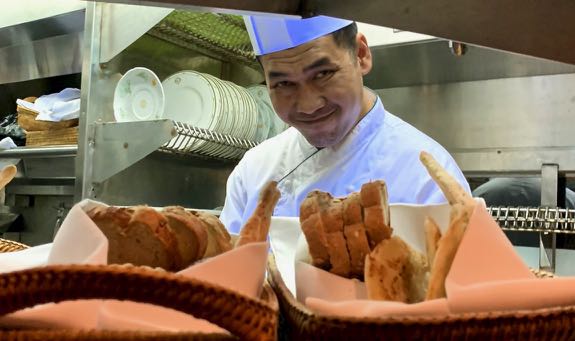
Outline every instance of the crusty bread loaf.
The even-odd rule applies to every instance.
[[[320,205],[328,205],[332,198],[329,194],[319,191],[310,191],[300,206],[300,225],[307,241],[313,265],[328,270],[331,268],[330,257],[328,250],[327,238],[320,210]]]
[[[204,212],[196,211],[192,211],[190,212],[201,220],[207,233],[207,247],[203,256],[205,258],[212,257],[228,251],[233,248],[231,237],[226,228],[216,216]]]
[[[330,258],[327,247],[327,240],[326,235],[323,231],[323,227],[319,212],[308,215],[306,219],[302,221],[300,217],[300,223],[302,231],[304,234],[308,245],[309,251],[312,261],[312,265],[324,269],[329,270],[330,266]]]
[[[380,242],[372,252],[366,257],[365,270],[365,282],[369,299],[396,301],[407,303],[414,303],[422,301],[425,297],[429,268],[426,259],[424,255],[414,250],[399,237],[393,236]]]
[[[162,268],[171,271],[179,271],[189,266],[202,258],[214,256],[232,249],[231,237],[223,225],[216,216],[202,212],[188,211],[181,207],[175,206],[166,207],[160,211],[144,206],[122,208],[114,207],[97,207],[86,213],[102,231],[108,240],[109,245],[108,256],[108,264],[123,264],[128,263],[136,265]]]
[[[334,199],[329,195],[326,201],[322,200],[319,202],[320,214],[326,235],[327,247],[331,265],[330,272],[344,277],[348,277],[351,271],[350,258],[344,233],[343,207],[342,200]]]
[[[363,223],[363,216],[360,195],[357,191],[348,195],[347,197],[343,199],[344,221],[344,225],[351,225],[359,223]]]
[[[364,264],[366,255],[370,252],[369,242],[368,241],[363,220],[362,210],[359,193],[355,192],[343,199],[344,233],[350,258],[351,268],[351,276],[356,278],[363,279],[364,273]]]
[[[166,218],[170,227],[173,231],[178,247],[179,252],[182,259],[181,269],[185,267],[204,257],[208,242],[208,234],[201,220],[187,211],[183,207],[173,206],[162,209],[162,213]]]
[[[370,246],[372,249],[381,241],[390,237],[392,233],[392,230],[390,226],[390,217],[386,186],[383,181],[374,181],[362,185],[360,192],[361,204],[363,211],[363,220],[369,240]]]
[[[105,235],[109,242],[108,251],[108,264],[119,264],[130,263],[136,265],[144,265],[152,267],[160,267],[167,270],[176,270],[182,261],[177,249],[177,243],[165,217],[151,208],[141,206],[132,208],[98,207],[89,211],[88,215]]]
[[[370,250],[363,223],[359,223],[351,225],[344,225],[344,233],[350,258],[350,268],[351,276],[356,278],[363,279],[364,275],[364,269],[365,257],[369,254]]]
[[[350,258],[344,233],[343,205],[342,200],[333,198],[329,193],[318,191],[312,191],[307,195],[302,204],[300,210],[300,223],[309,247],[313,265],[320,267],[338,275],[346,277],[350,275],[351,269]]]
[[[362,185],[361,192],[352,193],[344,198],[334,198],[328,193],[316,190],[308,193],[300,208],[300,223],[307,241],[313,264],[336,274],[347,277],[363,278],[365,257],[378,243],[391,236],[392,229],[389,225],[389,209],[387,201],[387,193],[384,181],[375,181]]]

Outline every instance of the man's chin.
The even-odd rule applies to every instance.
[[[305,136],[304,134],[304,136],[308,142],[312,145],[317,148],[326,148],[334,146],[338,144],[342,139],[338,137],[330,136]]]

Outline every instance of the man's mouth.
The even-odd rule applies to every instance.
[[[326,120],[330,117],[335,113],[336,109],[335,108],[330,111],[324,114],[315,115],[304,118],[306,119],[299,120],[302,122],[306,124],[311,124],[321,122]]]

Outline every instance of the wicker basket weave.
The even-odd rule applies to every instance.
[[[24,244],[17,242],[0,238],[0,253],[17,251],[22,250],[28,248],[28,246]]]
[[[293,340],[374,340],[378,339],[391,340],[549,340],[575,340],[575,306],[526,311],[471,314],[443,317],[349,318],[320,315],[315,314],[297,300],[286,287],[272,257],[268,264],[268,279],[278,298],[280,306],[280,339]],[[535,271],[538,276],[549,277],[547,273]]]
[[[37,131],[26,131],[26,146],[41,146],[64,145],[73,145],[77,144],[78,138],[78,127],[73,127],[69,128],[55,130]]]
[[[116,299],[147,303],[170,308],[207,320],[223,328],[243,340],[276,340],[278,314],[278,304],[273,291],[269,286],[265,286],[260,300],[251,299],[227,289],[195,279],[190,279],[171,273],[130,266],[61,265],[44,267],[8,273],[0,275],[0,316],[39,304],[84,299]],[[155,332],[84,330],[27,330],[0,330],[0,340],[215,340],[236,338],[226,334],[208,334],[164,332]],[[0,240],[0,245],[6,241]]]

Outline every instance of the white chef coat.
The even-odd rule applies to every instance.
[[[385,110],[379,97],[372,108],[364,117],[338,145],[319,150],[307,142],[303,135],[293,127],[274,137],[263,142],[247,152],[228,178],[225,204],[220,218],[230,232],[237,233],[256,207],[260,190],[265,184],[272,180],[278,180],[292,171],[290,175],[278,185],[281,195],[273,216],[298,216],[300,204],[310,191],[317,189],[331,193],[334,197],[345,196],[360,189],[361,185],[372,180],[382,180],[386,182],[390,203],[402,203],[423,204],[442,203],[446,201],[442,193],[419,160],[420,151],[426,150],[469,191],[469,186],[461,171],[449,153],[439,144],[409,124]]]

